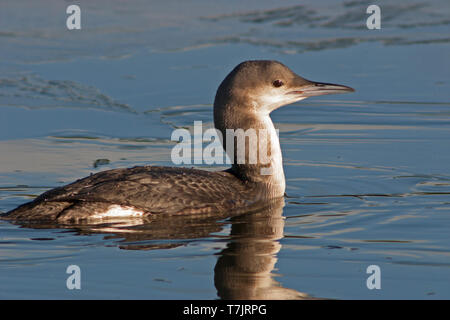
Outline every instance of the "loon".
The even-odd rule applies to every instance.
[[[229,73],[218,88],[214,103],[214,126],[225,138],[227,129],[265,129],[266,135],[268,160],[263,163],[259,160],[251,163],[249,159],[249,147],[245,152],[245,161],[237,161],[237,153],[231,153],[232,165],[228,170],[214,172],[189,168],[176,167],[144,166],[114,169],[96,173],[67,185],[47,191],[32,201],[24,204],[4,214],[3,219],[22,221],[53,221],[59,223],[79,222],[93,218],[130,217],[142,217],[159,214],[221,214],[245,209],[284,196],[286,186],[279,139],[269,113],[281,107],[314,96],[338,93],[351,92],[355,89],[341,85],[309,81],[297,75],[281,62],[269,60],[255,60],[242,62]],[[223,143],[224,150],[230,155],[227,145]]]

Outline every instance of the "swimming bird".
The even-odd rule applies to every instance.
[[[279,61],[265,60],[243,61],[229,73],[218,88],[214,103],[214,125],[223,137],[227,137],[227,130],[261,130],[266,133],[265,141],[268,161],[249,161],[251,149],[248,140],[245,140],[244,161],[238,161],[238,152],[230,151],[231,147],[240,148],[238,138],[234,135],[232,144],[223,144],[225,150],[233,161],[230,169],[214,172],[189,168],[176,167],[142,166],[109,170],[97,173],[64,186],[47,191],[34,200],[6,213],[2,218],[19,221],[46,220],[64,223],[77,222],[92,218],[143,216],[159,214],[216,214],[241,210],[284,196],[286,185],[282,161],[282,155],[278,136],[270,116],[271,112],[285,105],[313,96],[355,91],[347,86],[309,81],[296,74]]]

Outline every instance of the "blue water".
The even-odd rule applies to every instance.
[[[163,218],[145,222],[132,220],[113,224],[70,226],[16,225],[0,220],[0,298],[83,298],[214,299],[222,297],[267,298],[400,299],[450,299],[450,259],[450,85],[450,5],[445,1],[378,2],[382,11],[382,30],[369,30],[365,27],[367,1],[319,2],[227,1],[211,3],[205,0],[178,3],[174,1],[79,1],[82,12],[82,30],[68,31],[65,26],[67,2],[49,0],[0,2],[0,211],[6,212],[48,190],[105,169],[142,165],[171,165],[170,152],[175,143],[169,139],[174,128],[191,127],[199,119],[207,126],[212,126],[212,103],[218,84],[237,63],[251,59],[277,59],[307,79],[349,85],[357,90],[353,94],[317,97],[279,109],[271,115],[280,133],[287,187],[287,197],[268,211],[234,218],[201,219]],[[67,266],[78,265],[81,270],[81,290],[67,290]],[[368,290],[366,268],[375,264],[381,269],[381,289]],[[97,159],[109,159],[106,164],[94,168]],[[240,283],[236,291],[229,284]]]

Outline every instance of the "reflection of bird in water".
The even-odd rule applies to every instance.
[[[279,241],[283,236],[284,220],[282,216],[284,203],[284,198],[272,202],[270,206],[257,213],[237,216],[232,219],[231,239],[224,250],[220,253],[215,268],[215,284],[219,297],[223,299],[240,300],[254,299],[258,300],[267,299],[271,300],[282,299],[311,299],[310,295],[286,288],[276,281],[272,272],[277,261],[277,254],[281,248]]]
[[[312,96],[353,91],[350,87],[309,81],[297,75],[281,63],[274,61],[248,61],[240,64],[228,75],[218,88],[214,104],[214,126],[226,137],[226,129],[259,130],[263,129],[267,134],[265,147],[268,159],[251,162],[249,146],[246,141],[244,161],[238,160],[239,148],[237,137],[233,137],[236,152],[230,157],[234,161],[230,169],[220,172],[213,172],[183,168],[145,166],[126,169],[117,169],[101,172],[77,181],[71,184],[48,191],[29,203],[24,204],[6,214],[6,218],[16,220],[55,220],[59,222],[74,222],[89,218],[98,218],[124,216],[140,216],[162,214],[185,214],[229,212],[237,209],[241,210],[271,199],[283,197],[285,190],[285,180],[279,139],[269,114],[277,108]]]
[[[130,250],[148,250],[167,249],[188,244],[193,239],[209,237],[222,231],[225,226],[231,223],[231,232],[225,249],[217,253],[218,258],[214,271],[214,284],[216,288],[218,297],[224,299],[312,299],[308,294],[284,287],[273,278],[277,276],[273,271],[281,245],[279,241],[283,236],[284,220],[282,216],[284,203],[284,198],[280,198],[267,202],[265,207],[260,208],[254,212],[238,215],[227,221],[223,220],[228,214],[220,216],[207,214],[192,215],[156,215],[143,218],[124,218],[100,224],[70,224],[70,228],[78,233],[83,235],[100,233],[105,235],[109,246],[112,239],[117,239],[116,243],[121,249]],[[63,228],[63,224],[43,222],[21,223],[23,227],[42,228]]]

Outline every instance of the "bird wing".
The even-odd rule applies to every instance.
[[[167,213],[172,214],[206,213],[216,211],[223,211],[242,206],[248,206],[252,198],[245,196],[248,191],[248,186],[229,172],[213,172],[202,170],[184,168],[141,166],[127,169],[116,169],[100,172],[74,182],[70,184],[47,191],[34,200],[8,213],[8,216],[19,218],[23,217],[47,215],[51,210],[51,216],[56,218],[71,217],[75,214],[79,218],[88,217],[95,208],[105,209],[111,205],[129,206],[141,210],[147,214]]]

